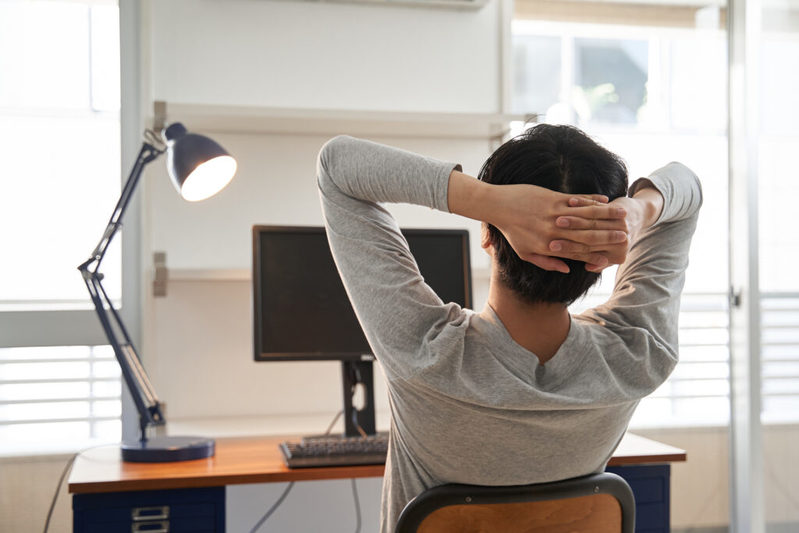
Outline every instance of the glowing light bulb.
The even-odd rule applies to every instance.
[[[237,168],[237,164],[234,158],[228,155],[213,158],[200,165],[186,178],[181,189],[180,194],[185,200],[193,202],[204,200],[216,194],[224,188],[233,178]]]

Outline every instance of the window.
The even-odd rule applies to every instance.
[[[799,234],[792,208],[782,209],[786,198],[795,198],[799,192],[799,184],[796,179],[796,154],[799,147],[799,134],[795,126],[799,120],[799,106],[795,104],[799,88],[799,71],[785,66],[799,64],[799,12],[795,6],[774,4],[764,9],[760,63],[760,79],[759,194],[761,319],[762,409],[761,419],[765,423],[799,420],[799,282],[795,266],[799,260]]]
[[[705,199],[699,229],[694,237],[680,317],[681,362],[667,382],[640,404],[631,423],[632,427],[727,424],[729,417],[729,370],[727,230],[727,48],[722,6],[669,6],[665,12],[656,4],[615,2],[546,2],[519,0],[513,27],[514,73],[513,112],[538,113],[541,121],[574,124],[626,160],[632,181],[675,159],[685,163],[702,178]],[[599,287],[571,309],[576,312],[603,302],[610,293],[616,272],[607,270]]]
[[[34,2],[12,1],[0,4],[0,66],[3,82],[0,87],[0,142],[5,147],[0,182],[5,193],[0,195],[0,227],[15,229],[3,233],[4,247],[14,251],[13,260],[0,263],[0,304],[3,310],[45,308],[86,308],[89,304],[81,277],[75,274],[75,267],[87,258],[100,236],[119,190],[119,111],[118,18],[116,6],[81,2]],[[104,270],[112,275],[104,285],[117,300],[120,294],[118,247],[106,260]]]
[[[57,1],[32,1],[10,0],[0,3],[0,142],[5,148],[0,166],[0,226],[5,260],[0,263],[0,455],[79,447],[94,441],[119,440],[120,383],[119,370],[100,330],[77,265],[88,258],[101,235],[120,190],[119,39],[118,4],[109,0]],[[121,262],[118,241],[104,260],[105,287],[118,304],[121,296]]]

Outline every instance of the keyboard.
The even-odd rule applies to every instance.
[[[388,445],[388,433],[379,433],[365,437],[347,437],[334,435],[307,437],[299,441],[284,441],[279,445],[286,465],[291,468],[385,464]]]

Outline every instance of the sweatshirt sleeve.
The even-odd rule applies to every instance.
[[[426,364],[424,345],[461,312],[457,304],[445,304],[424,281],[395,220],[379,203],[410,203],[448,212],[447,193],[450,172],[459,166],[375,143],[345,136],[340,136],[326,142],[318,157],[317,181],[326,229],[332,253],[347,293],[373,352],[381,363],[388,377],[404,377]]]
[[[612,295],[606,303],[582,314],[578,318],[594,322],[612,332],[626,349],[606,352],[605,361],[616,380],[637,389],[652,391],[666,379],[678,361],[678,321],[681,292],[684,284],[691,239],[695,230],[702,201],[701,185],[695,174],[683,164],[671,163],[652,173],[649,177],[637,180],[630,188],[630,196],[643,187],[653,185],[664,197],[664,205],[658,220],[633,243],[626,261],[619,267]]]

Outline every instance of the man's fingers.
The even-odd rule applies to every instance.
[[[563,259],[568,259],[585,262],[587,265],[591,265],[596,268],[603,269],[610,265],[610,260],[603,253],[593,252],[587,252],[585,253],[565,253],[557,257]]]
[[[587,219],[571,216],[560,216],[555,221],[555,225],[560,228],[572,230],[583,230],[587,229],[606,230],[616,230],[626,232],[627,228],[626,220],[622,218],[620,219],[599,219]]]
[[[570,270],[567,264],[560,259],[553,257],[546,256],[538,254],[530,254],[523,259],[545,270],[551,271],[555,271],[563,273],[569,273]]]
[[[587,261],[585,265],[585,270],[591,272],[596,273],[600,273],[606,268],[610,266],[610,262],[609,261],[602,264],[593,264]]]
[[[608,196],[597,194],[590,195],[580,195],[571,197],[568,201],[568,205],[572,207],[589,206],[600,204],[607,204],[609,200]]]
[[[570,241],[558,240],[554,240],[550,242],[549,247],[550,251],[560,254],[588,253],[590,251],[590,247],[585,244]]]
[[[622,219],[626,217],[626,209],[613,205],[609,205],[598,203],[588,205],[572,206],[565,212],[561,212],[557,214],[588,219],[595,219],[599,220],[608,219]]]
[[[568,241],[576,242],[589,245],[593,247],[589,251],[596,251],[595,247],[618,244],[627,242],[628,236],[627,232],[616,230],[577,230],[569,233]]]
[[[590,252],[588,253],[567,253],[558,257],[561,259],[568,259],[585,262],[586,264],[586,270],[597,272],[602,270],[610,265],[610,259],[601,253]]]
[[[601,251],[600,247],[604,248],[608,245],[614,245],[626,243],[628,236],[624,231],[608,230],[577,230],[569,232],[569,240],[560,239],[552,240],[549,244],[549,250],[553,252],[582,253]]]
[[[598,254],[590,254],[589,256],[582,260],[586,262],[586,266],[591,266],[600,269],[600,270],[610,265],[608,258],[602,255]]]

